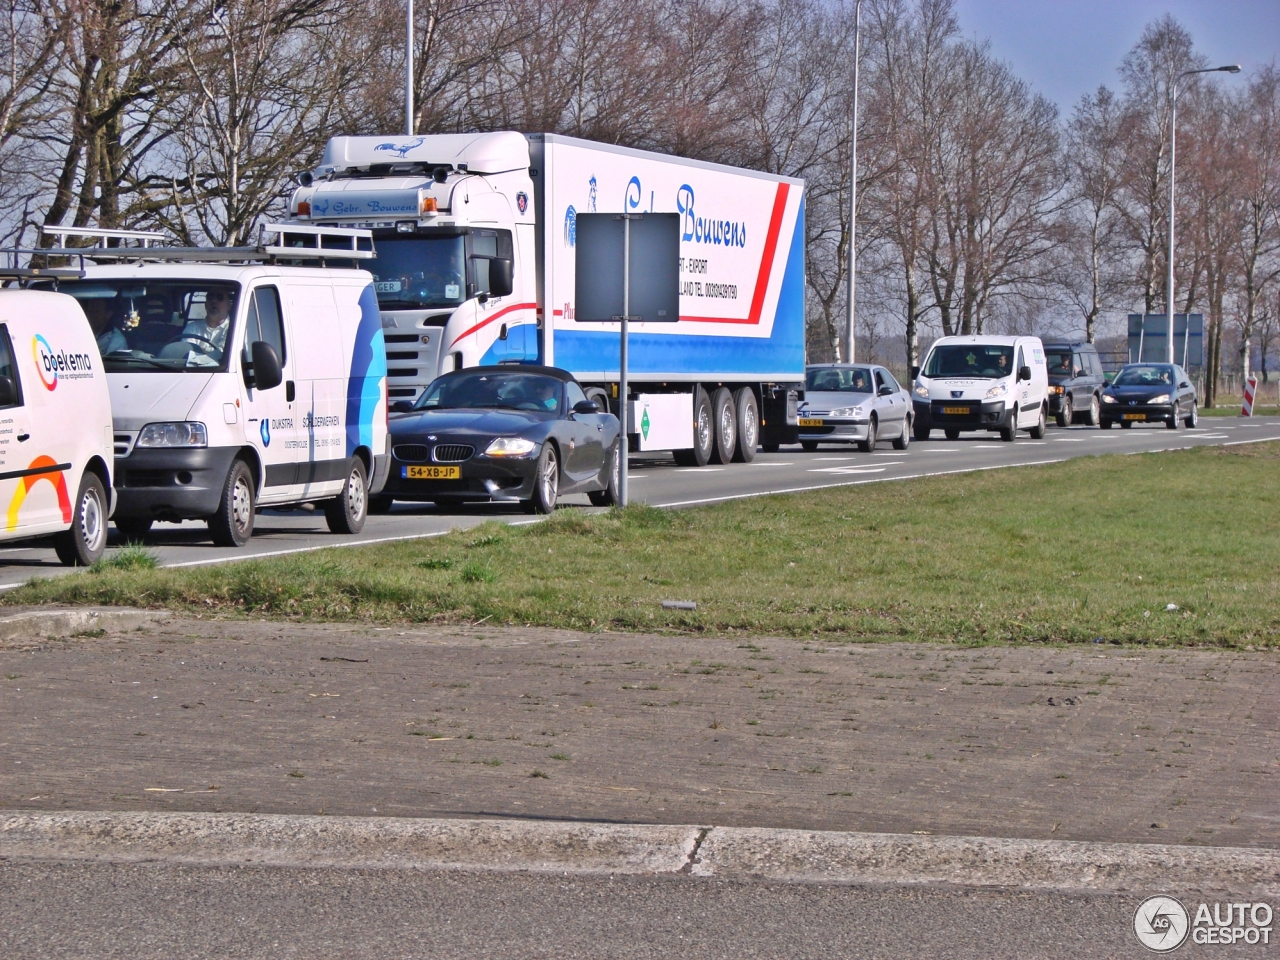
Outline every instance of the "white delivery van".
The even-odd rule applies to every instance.
[[[112,486],[112,414],[106,374],[86,317],[74,299],[59,293],[5,288],[0,291],[0,509],[4,510],[3,540],[51,536],[58,558],[67,565],[90,565],[100,557],[106,545]],[[40,271],[14,271],[11,276],[29,276]]]
[[[239,547],[250,538],[258,507],[321,504],[332,532],[356,533],[364,524],[369,496],[382,488],[388,464],[386,362],[380,316],[371,274],[355,268],[326,266],[328,262],[350,263],[369,255],[367,232],[292,228],[275,245],[223,249],[160,247],[75,249],[74,254],[96,262],[81,279],[62,281],[58,288],[81,302],[101,345],[113,409],[118,529],[126,538],[141,539],[155,521],[205,520],[216,544]],[[102,265],[104,259],[127,259],[132,262]]]
[[[1044,436],[1048,412],[1048,383],[1044,348],[1038,337],[957,336],[940,338],[932,346],[922,367],[912,368],[915,439],[927,440],[931,430],[942,429],[947,439],[956,439],[962,431],[999,431],[1002,441],[1013,442],[1019,430],[1028,430],[1036,440]]]

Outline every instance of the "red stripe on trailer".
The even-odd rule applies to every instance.
[[[510,306],[501,310],[471,327],[462,333],[449,344],[450,348],[463,338],[473,333],[492,322],[514,311],[527,310],[536,310],[536,303],[524,303]]]
[[[679,320],[691,322],[724,323],[758,325],[761,315],[774,260],[789,190],[789,183],[779,183],[775,198],[759,272],[754,291],[749,315],[745,318],[703,317],[682,315]]]

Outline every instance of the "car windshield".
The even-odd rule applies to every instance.
[[[1046,350],[1046,359],[1048,370],[1048,375],[1052,378],[1070,378],[1073,374],[1073,356],[1070,350],[1061,351],[1051,350]]]
[[[59,282],[58,290],[75,298],[84,311],[95,336],[107,372],[191,371],[204,372],[226,369],[226,354],[240,291],[239,284],[204,280],[95,279]]]
[[[990,344],[947,344],[934,347],[922,373],[927,378],[1002,378],[1012,374],[1013,356],[1013,347],[1008,345]]]
[[[431,384],[416,404],[415,409],[500,408],[553,413],[559,409],[563,392],[563,384],[557,379],[541,375],[516,372],[477,372],[470,374],[445,376],[438,379]]]
[[[377,257],[361,264],[374,275],[376,293],[381,307],[388,309],[416,309],[458,306],[466,299],[464,238],[460,235],[449,235],[426,237],[420,235],[406,236],[393,235],[377,237],[376,245]]]
[[[806,373],[805,388],[807,392],[828,392],[873,393],[872,374],[870,368],[850,367],[820,367],[809,369]]]
[[[1118,386],[1149,386],[1154,387],[1171,385],[1173,381],[1172,367],[1165,365],[1135,365],[1123,367],[1113,383]]]

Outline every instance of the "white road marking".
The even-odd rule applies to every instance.
[[[845,475],[858,474],[881,473],[887,468],[883,466],[875,467],[861,467],[851,466],[847,467],[816,468],[809,471]]]
[[[681,468],[677,468],[672,472],[691,472],[704,473],[719,472],[724,470],[724,467],[685,467]]]
[[[856,457],[815,457],[810,462],[842,461],[847,461],[860,459]]]
[[[1064,437],[1060,438],[1056,438],[1054,442],[1085,442],[1086,438],[1070,437]]]
[[[795,465],[794,462],[754,462],[749,465],[755,467],[766,467],[791,466]]]

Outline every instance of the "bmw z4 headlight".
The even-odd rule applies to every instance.
[[[862,406],[856,406],[852,407],[844,407],[831,410],[827,416],[834,418],[849,418],[858,419],[862,417],[864,412]]]
[[[141,429],[135,446],[148,448],[169,447],[208,447],[207,429],[203,422],[166,422],[148,424]]]
[[[1164,393],[1153,397],[1147,402],[1151,404],[1169,404],[1171,400],[1170,394]]]
[[[492,457],[525,457],[531,454],[537,447],[536,443],[528,439],[515,437],[495,438],[485,450],[485,455]]]
[[[913,388],[914,395],[923,399],[929,399],[929,391],[927,387],[919,383],[916,383]]]
[[[1005,382],[1001,382],[990,388],[986,393],[984,399],[990,400],[1004,397],[1008,392],[1008,384]]]

